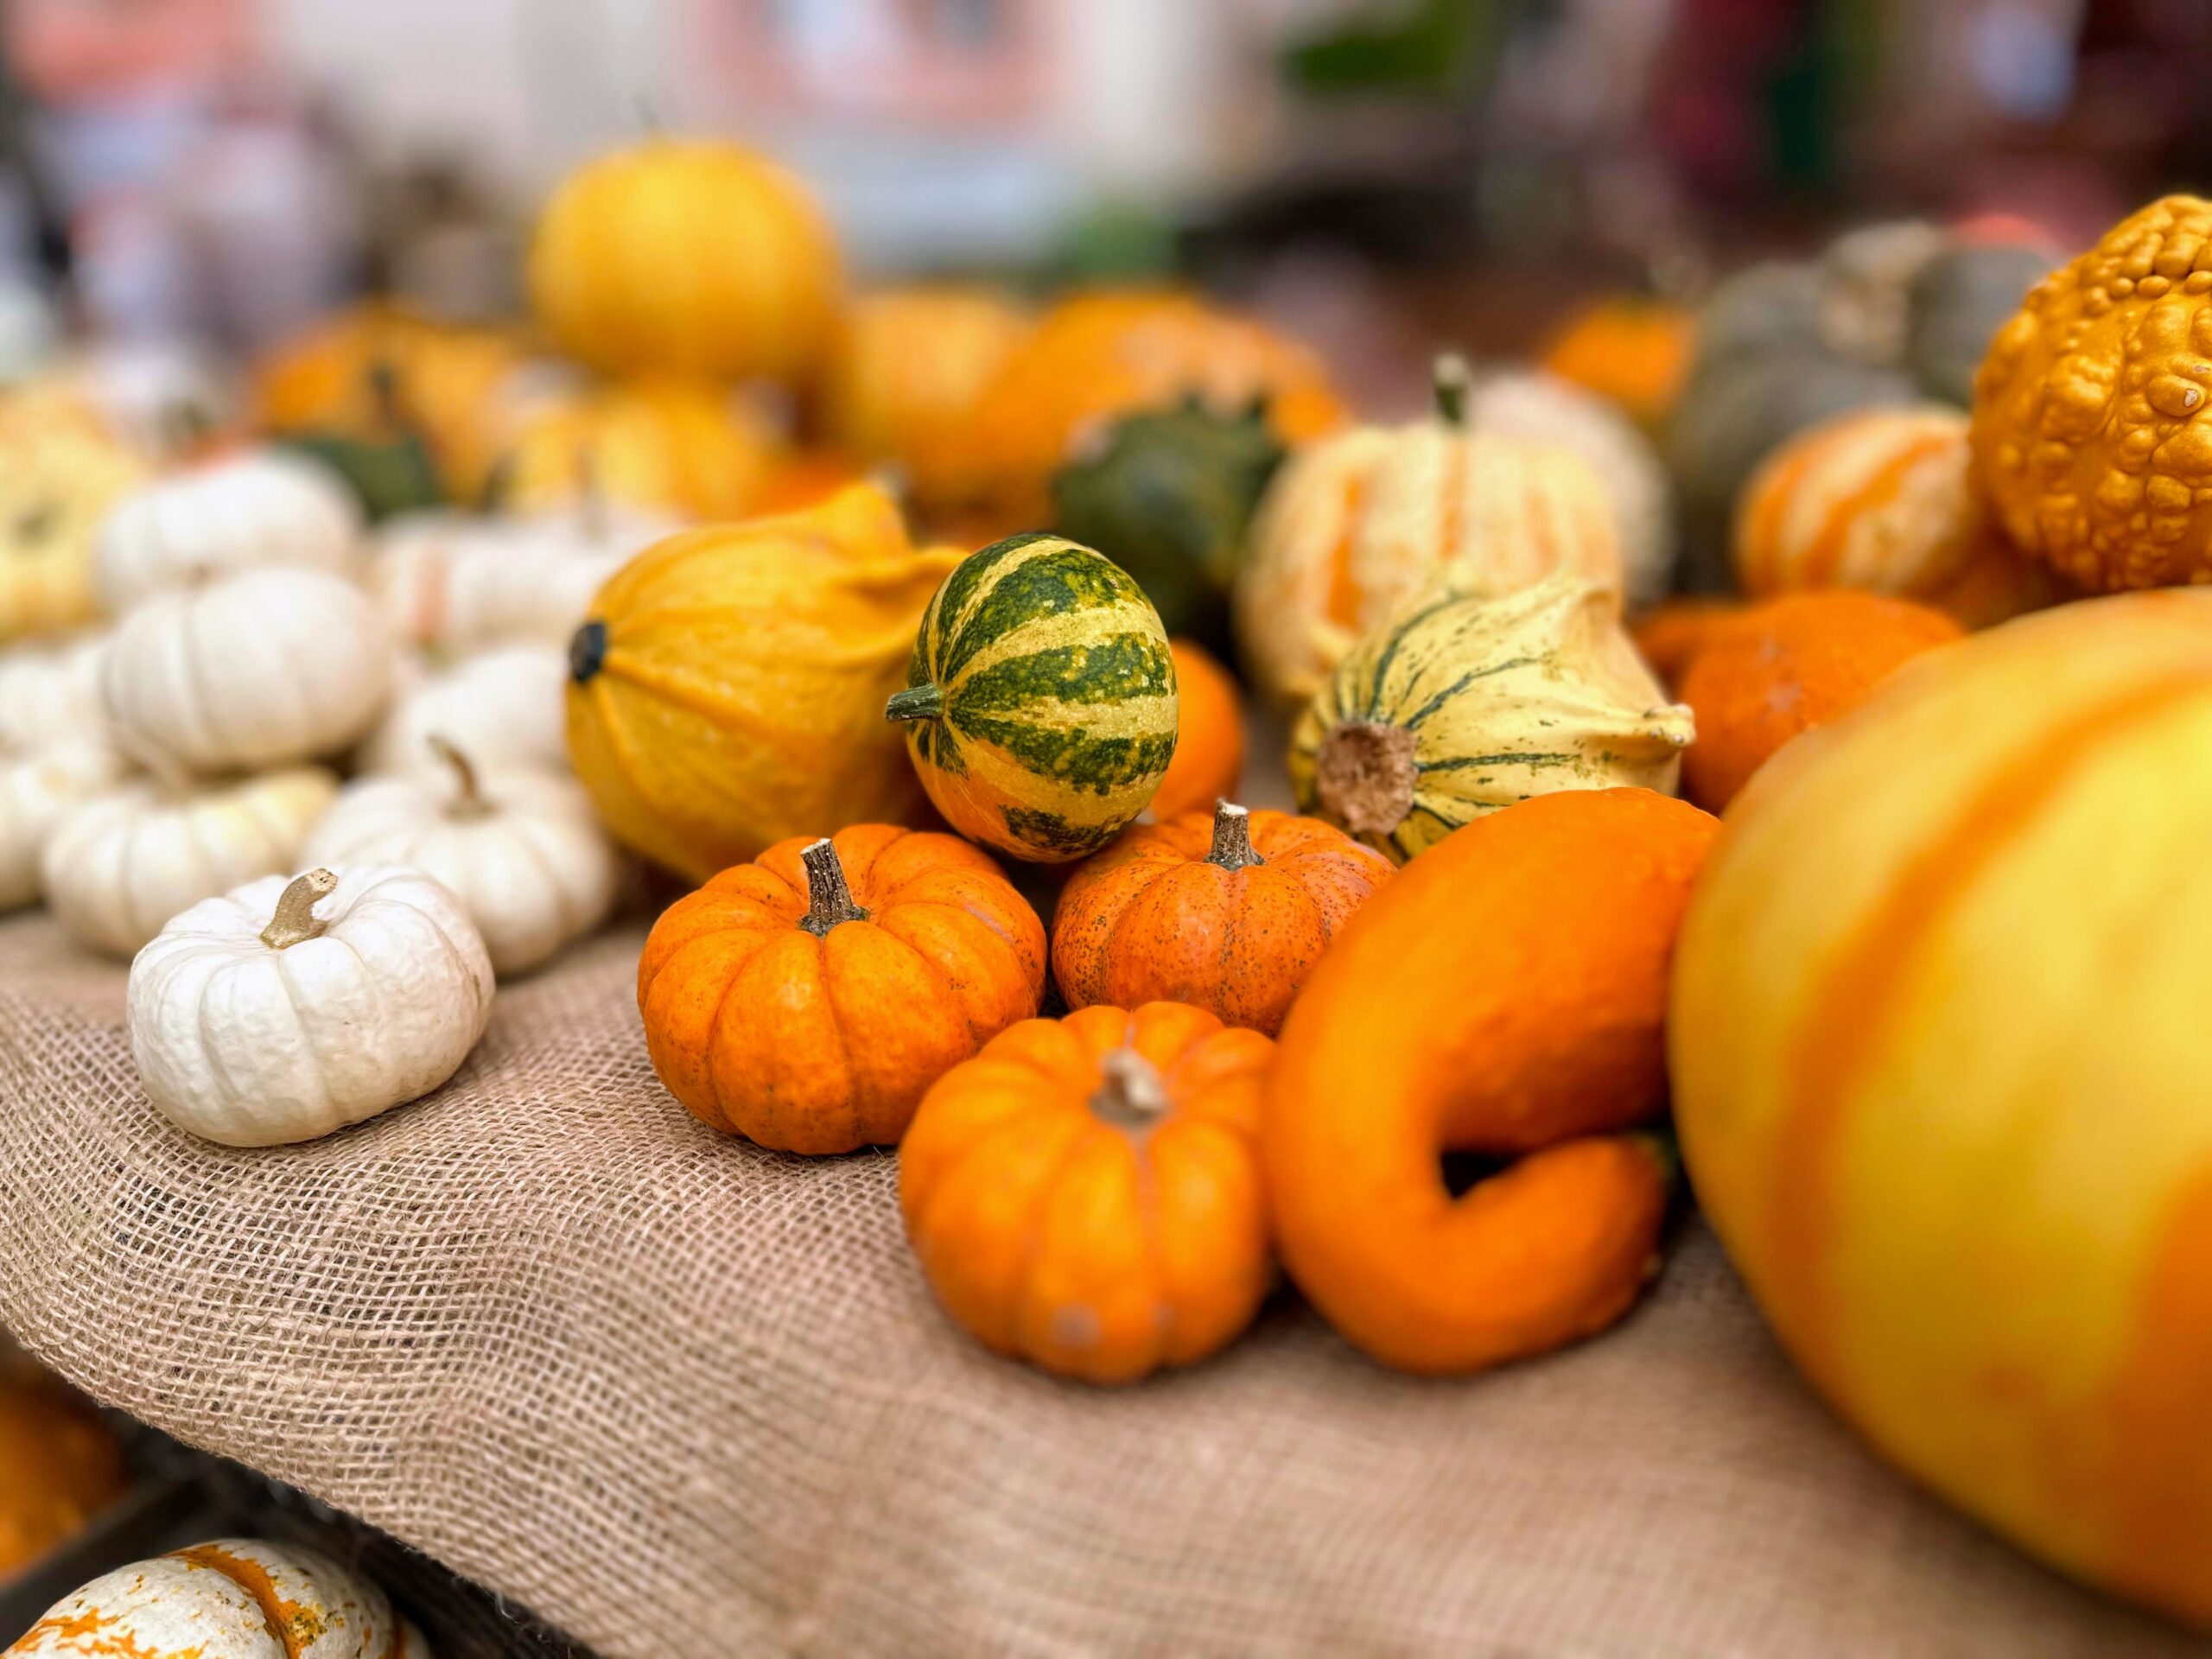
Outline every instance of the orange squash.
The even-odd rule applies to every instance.
[[[1538,362],[1550,372],[1615,402],[1647,429],[1656,429],[1672,409],[1687,378],[1695,337],[1695,315],[1682,306],[1646,296],[1626,295],[1605,297],[1575,312],[1541,351]]]
[[[893,289],[860,296],[847,307],[832,342],[819,393],[822,437],[830,445],[861,461],[896,462],[906,469],[914,492],[925,499],[942,494],[946,471],[959,462],[949,446],[953,433],[1032,324],[1027,315],[1001,296],[979,289],[944,286]]]
[[[653,1066],[671,1093],[703,1122],[776,1149],[822,1155],[898,1141],[928,1086],[997,1033],[1037,1012],[1043,987],[1046,938],[1037,915],[986,854],[951,836],[862,823],[822,840],[795,837],[721,874],[670,907],[653,926],[639,963],[638,997]]]
[[[1689,665],[1701,652],[1751,608],[1738,600],[1694,597],[1665,601],[1630,619],[1628,626],[1632,643],[1653,674],[1670,691],[1677,690]]]
[[[1745,487],[1737,512],[1734,555],[1738,583],[1755,600],[1795,591],[1849,588],[1920,601],[1975,629],[2056,601],[2062,593],[2048,569],[2017,556],[1989,517],[1971,482],[1967,416],[1948,405],[1925,404],[1854,410],[1799,433],[1771,453]]]
[[[1236,412],[1264,397],[1270,424],[1286,444],[1305,442],[1338,424],[1344,412],[1322,365],[1309,352],[1249,320],[1174,290],[1102,290],[1072,296],[1052,308],[1005,358],[948,442],[944,463],[916,480],[918,503],[934,511],[962,506],[1018,530],[1044,525],[1052,518],[1049,478],[1084,435],[1116,415],[1175,402],[1192,393],[1223,412]]]
[[[1296,1282],[1344,1337],[1381,1362],[1420,1373],[1468,1372],[1550,1349],[1602,1330],[1631,1306],[1649,1277],[1673,1179],[1670,1156],[1653,1135],[1628,1132],[1664,1109],[1663,1026],[1669,957],[1689,890],[1718,826],[1707,813],[1648,791],[1560,791],[1480,818],[1421,855],[1364,906],[1325,957],[1284,1026],[1263,1117],[1262,1160],[1284,1262]],[[1454,1198],[1439,1170],[1443,1152],[1486,1153],[1517,1160]]]
[[[122,1497],[128,1485],[121,1450],[104,1423],[86,1405],[27,1362],[0,1356],[0,1580],[77,1532],[88,1519]]]
[[[1216,801],[1236,794],[1244,760],[1244,713],[1234,678],[1219,662],[1193,641],[1178,637],[1168,642],[1178,686],[1179,712],[1176,751],[1148,810],[1160,823],[1190,811],[1209,810]]]
[[[938,1081],[925,1098],[899,1150],[899,1198],[907,1235],[925,1273],[949,1314],[990,1348],[1063,1375],[1103,1384],[1132,1382],[1161,1367],[1192,1364],[1221,1349],[1249,1324],[1271,1283],[1267,1210],[1254,1149],[1263,1077],[1275,1046],[1259,1033],[1227,1027],[1201,1009],[1160,1001],[1128,1012],[1103,1005],[1013,1027]]]
[[[1061,893],[1052,930],[1052,963],[1060,989],[1071,1007],[1173,1000],[1205,1008],[1225,1022],[1274,1033],[1338,930],[1393,873],[1389,860],[1322,822],[1222,803],[1211,812],[1196,812],[1135,830],[1079,868]]]
[[[1713,811],[1722,810],[1767,760],[1795,736],[1844,714],[1908,659],[1962,636],[1959,624],[1939,611],[1912,602],[1841,589],[1788,596],[1751,609],[1700,650],[1682,676],[1680,694],[1693,710],[1697,734],[1683,761],[1683,782],[1689,798]]]

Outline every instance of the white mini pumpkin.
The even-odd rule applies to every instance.
[[[29,749],[65,736],[104,733],[107,724],[99,685],[108,633],[103,631],[81,634],[63,641],[0,648],[0,749]]]
[[[417,656],[403,657],[392,700],[380,722],[359,750],[356,761],[363,771],[382,772],[423,770],[439,765],[427,740],[434,734],[444,736],[465,754],[486,766],[518,764],[567,770],[565,715],[568,663],[565,651],[552,644],[518,642],[485,649],[441,670]]]
[[[309,836],[301,860],[313,865],[397,864],[421,869],[453,890],[476,924],[497,973],[503,976],[535,967],[604,920],[613,903],[620,872],[618,857],[581,785],[570,777],[536,768],[501,767],[479,771],[461,748],[435,735],[427,743],[440,764],[440,772],[362,778],[347,785]]]
[[[124,617],[110,646],[101,675],[105,704],[125,747],[134,753],[152,750],[201,772],[283,765],[334,753],[351,745],[372,726],[388,696],[396,652],[390,636],[369,600],[353,585],[325,571],[271,568],[250,570],[197,588],[156,594]]]
[[[91,1581],[56,1605],[8,1652],[9,1659],[95,1659],[96,1655],[131,1656],[133,1659],[431,1659],[431,1649],[418,1629],[395,1611],[383,1590],[365,1578],[312,1549],[226,1538],[126,1566]]]
[[[118,752],[98,737],[77,734],[25,753],[0,755],[0,912],[35,901],[41,893],[40,859],[45,846],[58,823],[71,808],[121,781],[129,767]]]
[[[111,511],[98,537],[94,571],[96,587],[107,610],[118,615],[156,593],[247,568],[279,565],[324,570],[349,579],[356,575],[364,521],[356,499],[336,474],[313,459],[276,449],[261,449],[228,457],[159,480],[123,498]]]
[[[294,868],[305,836],[338,792],[335,775],[321,768],[302,766],[226,783],[196,785],[177,779],[140,779],[92,798],[65,812],[47,838],[40,862],[41,883],[56,921],[79,942],[117,956],[130,957],[180,912],[257,876]]]
[[[422,1096],[445,1084],[483,1034],[490,1018],[495,977],[482,939],[454,893],[417,869],[359,865],[339,873],[319,868],[295,878],[270,876],[197,904],[169,922],[133,962],[126,993],[133,1056],[149,1098],[177,1128],[221,1144],[247,1147],[293,1143],[325,1135]]]
[[[566,645],[602,583],[632,556],[673,526],[629,516],[602,524],[563,512],[517,519],[475,518],[439,512],[395,523],[382,539],[371,561],[365,584],[400,638],[418,646],[462,651],[501,641],[531,640]]]

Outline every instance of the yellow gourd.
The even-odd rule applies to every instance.
[[[100,612],[92,573],[94,537],[111,505],[143,478],[142,467],[86,414],[73,417],[52,410],[36,419],[21,411],[0,412],[0,641],[66,630],[93,620]]]
[[[603,587],[571,645],[567,731],[571,760],[611,830],[630,847],[697,881],[795,835],[825,836],[855,822],[914,822],[926,809],[899,729],[883,720],[885,701],[903,686],[922,612],[937,587],[961,560],[955,550],[913,550],[895,505],[880,488],[861,484],[808,511],[674,535],[641,553]]]
[[[518,512],[572,505],[594,498],[638,510],[710,519],[736,518],[757,511],[780,461],[779,440],[764,416],[741,394],[711,382],[669,375],[610,382],[546,400],[520,415],[495,470],[501,506]]]

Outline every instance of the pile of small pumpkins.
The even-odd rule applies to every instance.
[[[1352,1344],[1408,1371],[1463,1374],[1589,1337],[1624,1315],[1652,1277],[1677,1173],[1669,1099],[1698,1196],[1793,1355],[1902,1465],[2060,1564],[2191,1619],[2212,1620],[2212,1445],[2196,1421],[2212,1381],[2212,1133],[2188,942],[2212,770],[2171,762],[2212,737],[2212,595],[2066,599],[2212,574],[2212,447],[2196,423],[2212,381],[2212,205],[2159,202],[1993,318],[1969,414],[1892,395],[1770,440],[1730,498],[1739,599],[1672,602],[1675,488],[1644,428],[1679,425],[1713,354],[1765,360],[1708,315],[1645,353],[1680,396],[1439,360],[1426,419],[1355,424],[1313,356],[1257,323],[1179,292],[1078,293],[1033,314],[965,290],[843,296],[822,220],[791,180],[733,147],[659,138],[588,167],[547,208],[531,258],[538,328],[600,378],[552,389],[486,343],[410,371],[407,320],[366,313],[262,377],[293,447],[210,461],[99,513],[92,591],[119,617],[111,636],[8,662],[49,711],[0,735],[47,757],[75,719],[102,758],[35,773],[57,805],[42,828],[0,791],[0,842],[41,842],[29,867],[66,929],[134,960],[130,1033],[149,1095],[188,1128],[248,1145],[320,1133],[435,1089],[484,1029],[496,971],[530,968],[607,913],[620,846],[696,885],[654,924],[636,981],[646,1051],[670,1093],[709,1126],[795,1155],[898,1145],[899,1205],[920,1268],[951,1316],[995,1350],[1101,1383],[1205,1359],[1248,1325],[1281,1269]],[[1238,805],[1247,728],[1230,652],[1255,699],[1284,715],[1296,817]],[[1918,294],[1945,245],[1923,237],[1839,255],[1917,342]],[[817,441],[723,452],[756,377],[777,381]],[[496,512],[399,511],[378,489],[412,472]],[[1599,378],[1587,319],[1552,358]],[[1827,289],[1776,289],[1827,328]],[[309,764],[349,749],[350,785]]]

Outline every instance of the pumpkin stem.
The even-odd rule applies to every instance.
[[[1447,425],[1458,428],[1466,425],[1468,403],[1473,375],[1465,359],[1455,351],[1439,354],[1433,365],[1432,378],[1437,418]]]
[[[1224,870],[1232,872],[1263,864],[1265,861],[1255,850],[1249,840],[1249,810],[1224,799],[1217,800],[1213,823],[1212,841],[1207,861]]]
[[[512,492],[517,465],[514,451],[509,450],[499,454],[486,472],[479,503],[479,510],[485,514],[498,514],[505,512]]]
[[[433,733],[426,736],[426,742],[435,755],[452,770],[456,781],[456,795],[446,810],[449,817],[466,820],[482,817],[493,810],[493,804],[481,792],[480,776],[474,766],[462,751],[442,734]]]
[[[944,714],[944,698],[942,688],[933,683],[910,687],[893,695],[886,704],[886,717],[887,721],[899,721],[940,718]]]
[[[368,366],[367,379],[376,420],[389,430],[404,430],[408,424],[401,395],[401,378],[397,367],[391,359],[380,356]]]
[[[869,913],[857,905],[851,893],[832,841],[824,836],[801,850],[808,880],[810,906],[798,925],[819,938],[843,922],[867,920]]]
[[[263,944],[271,949],[280,950],[322,936],[327,924],[313,916],[313,906],[334,890],[339,880],[328,868],[316,868],[293,879],[280,895],[272,920],[259,936]]]
[[[1317,798],[1325,812],[1353,835],[1384,836],[1395,830],[1413,810],[1419,772],[1415,760],[1416,739],[1411,731],[1377,721],[1339,724],[1322,739],[1317,756],[1314,782]]]
[[[1102,1083],[1088,1102],[1092,1113],[1101,1121],[1134,1137],[1148,1132],[1172,1107],[1165,1083],[1155,1065],[1134,1048],[1126,1045],[1102,1055],[1099,1064]]]

